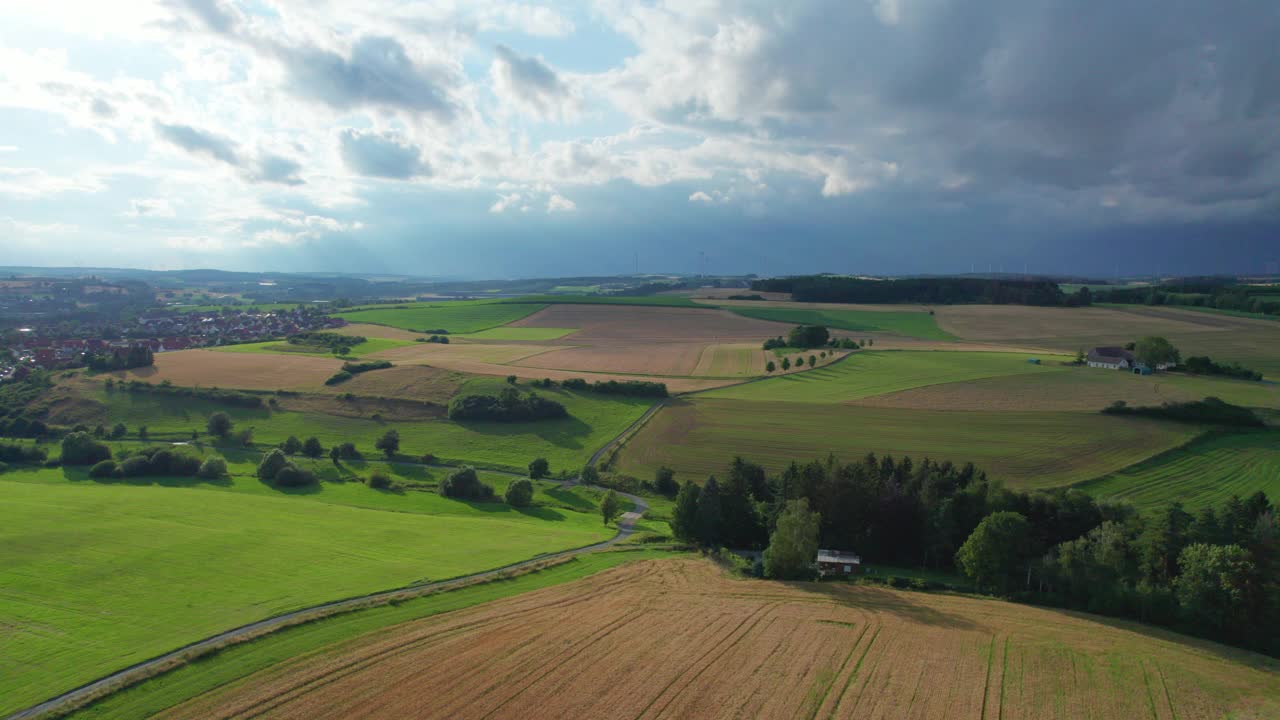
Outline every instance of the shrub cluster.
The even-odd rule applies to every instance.
[[[1212,424],[1241,427],[1262,427],[1266,424],[1249,409],[1227,403],[1216,397],[1207,397],[1203,400],[1178,403],[1164,403],[1159,406],[1147,406],[1131,407],[1124,401],[1118,400],[1102,410],[1104,414],[1140,416],[1172,420],[1179,422]]]
[[[533,392],[524,397],[514,388],[505,388],[498,396],[488,395],[467,395],[456,397],[449,403],[448,416],[450,420],[484,420],[506,422],[514,422],[563,418],[569,416],[566,408],[558,402],[546,399]]]
[[[355,376],[352,373],[346,370],[340,370],[329,378],[325,380],[325,384],[331,386],[339,384],[348,380]]]
[[[86,353],[84,359],[87,366],[92,370],[105,371],[127,369],[154,365],[153,351],[146,345],[135,345],[127,348],[115,348],[98,353],[94,352]]]
[[[286,339],[288,343],[298,345],[324,347],[334,350],[351,347],[367,341],[367,337],[352,335],[346,335],[334,332],[318,331],[293,334]]]
[[[1183,364],[1182,369],[1192,374],[1215,375],[1258,381],[1262,380],[1262,374],[1244,367],[1237,363],[1224,364],[1215,362],[1206,356],[1193,356],[1187,358]]]
[[[341,369],[352,374],[357,374],[370,371],[389,368],[393,366],[392,362],[385,360],[370,360],[372,361],[354,362],[345,362]]]
[[[15,444],[0,444],[0,462],[13,463],[43,463],[47,458],[47,452],[43,449],[38,447]]]
[[[563,381],[562,385],[567,389],[593,392],[597,393],[637,397],[668,397],[669,393],[665,383],[646,381],[619,381],[613,380],[588,383],[580,378],[573,378]]]
[[[72,432],[64,437],[61,444],[61,462],[65,465],[91,465],[111,458],[111,451],[108,446],[93,439],[87,432]]]
[[[215,388],[201,388],[183,387],[167,384],[152,384],[134,380],[127,383],[119,383],[115,386],[132,393],[141,393],[164,394],[182,397],[195,398],[217,402],[237,407],[250,408],[260,408],[264,405],[262,398],[257,395],[238,391]]]
[[[270,451],[264,456],[257,469],[257,476],[264,481],[271,482],[280,487],[290,487],[310,485],[316,482],[316,476],[312,472],[301,469],[290,461],[279,448]]]
[[[10,419],[0,419],[0,435],[23,438],[37,438],[50,434],[50,427],[42,420],[18,416]]]
[[[474,468],[470,466],[464,466],[448,475],[439,485],[439,492],[442,496],[459,499],[472,500],[488,500],[493,498],[494,494],[493,488],[480,480]]]

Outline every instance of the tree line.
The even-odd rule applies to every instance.
[[[448,405],[448,416],[450,420],[473,421],[478,420],[508,422],[520,422],[568,417],[568,411],[561,403],[539,396],[535,391],[523,396],[515,387],[505,387],[497,395],[479,394],[461,395],[453,398]]]
[[[770,474],[757,464],[736,457],[721,477],[679,486],[670,522],[677,538],[704,546],[765,550],[765,570],[769,576],[792,579],[810,576],[816,547],[853,551],[872,563],[961,571],[981,589],[1023,600],[1068,606],[1161,624],[1274,654],[1280,653],[1280,533],[1274,509],[1264,494],[1232,499],[1219,511],[1203,510],[1194,518],[1175,503],[1160,513],[1142,517],[1128,504],[1101,502],[1076,489],[1029,492],[1010,490],[972,465],[871,455],[845,464],[832,457],[804,464],[792,463],[780,473]],[[653,483],[672,487],[669,471],[663,470]]]
[[[127,348],[113,348],[99,352],[87,352],[84,357],[84,362],[89,369],[99,371],[111,371],[150,366],[154,365],[154,353],[148,345],[132,345]]]
[[[842,276],[816,275],[753,280],[751,287],[754,291],[791,293],[793,300],[805,302],[862,303],[886,304],[895,303],[950,304],[1014,304],[1044,306],[1064,306],[1087,305],[1092,302],[1088,289],[1069,295],[1062,292],[1058,283],[1046,280],[983,279],[979,278],[912,278],[885,280],[874,280]]]

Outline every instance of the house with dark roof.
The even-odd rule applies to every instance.
[[[1136,366],[1136,360],[1132,352],[1117,346],[1103,346],[1093,348],[1087,355],[1086,362],[1089,367],[1124,370],[1130,370]]]
[[[834,576],[847,576],[855,574],[859,571],[861,561],[860,556],[850,552],[828,549],[819,549],[817,554],[816,563],[819,575],[823,577]]]

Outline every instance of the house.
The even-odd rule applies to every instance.
[[[1123,370],[1131,370],[1136,363],[1133,353],[1121,347],[1113,346],[1094,347],[1087,355],[1086,362],[1089,367]]]
[[[827,549],[819,549],[817,555],[817,567],[819,575],[823,577],[832,576],[847,576],[858,572],[861,562],[860,557],[854,553]]]

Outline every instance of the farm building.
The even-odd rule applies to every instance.
[[[850,575],[857,572],[861,563],[860,557],[854,553],[827,549],[819,549],[817,555],[817,567],[820,576]]]
[[[1136,363],[1133,353],[1121,347],[1113,346],[1094,347],[1088,354],[1086,360],[1088,367],[1124,370],[1132,369]]]

